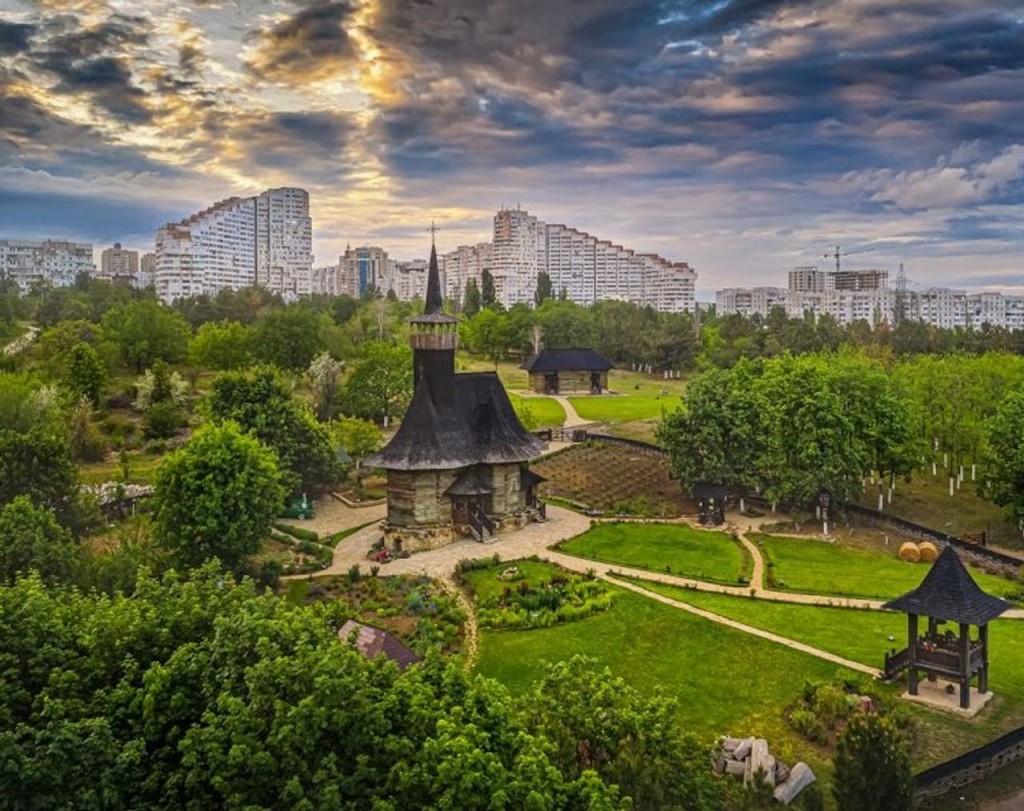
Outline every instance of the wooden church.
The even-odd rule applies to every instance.
[[[386,470],[388,511],[384,524],[384,546],[393,552],[414,552],[435,548],[464,537],[484,541],[498,533],[515,529],[541,517],[542,506],[537,497],[537,486],[543,479],[530,471],[527,463],[546,449],[546,445],[522,426],[496,373],[456,373],[457,319],[443,312],[436,249],[432,244],[424,313],[409,320],[414,370],[414,395],[397,433],[383,449],[367,458],[365,464]]]

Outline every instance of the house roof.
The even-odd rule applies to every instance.
[[[479,372],[424,378],[418,383],[408,410],[398,430],[386,447],[366,459],[363,464],[393,470],[455,469],[472,465],[520,462],[536,457],[546,448],[545,443],[524,428],[514,411],[503,386],[494,372]]]
[[[972,625],[984,625],[1010,608],[1006,601],[988,594],[980,589],[966,569],[951,545],[947,545],[917,588],[887,603],[883,607],[912,614]]]
[[[409,649],[388,632],[350,619],[341,628],[338,632],[338,638],[346,643],[352,633],[356,632],[355,647],[365,658],[372,659],[382,654],[396,663],[402,671],[423,659]]]
[[[613,364],[591,348],[577,348],[573,349],[544,349],[534,355],[519,367],[530,372],[550,372],[583,370],[590,371],[606,371],[613,368]]]

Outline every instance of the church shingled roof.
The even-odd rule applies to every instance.
[[[545,444],[522,426],[497,375],[493,372],[458,373],[434,384],[426,379],[418,384],[408,410],[398,430],[386,447],[366,459],[365,465],[393,470],[453,469],[472,465],[520,462],[536,457],[545,449]]]
[[[987,594],[977,585],[960,560],[952,545],[947,545],[917,588],[887,603],[882,607],[912,614],[972,625],[983,625],[1002,614],[1010,607],[1003,599]]]
[[[536,372],[581,371],[608,371],[614,365],[594,350],[589,348],[576,348],[574,349],[544,349],[527,360],[519,367],[529,372]]]

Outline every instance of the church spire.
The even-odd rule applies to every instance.
[[[441,313],[443,304],[436,250],[432,232],[432,242],[425,299],[424,314]],[[431,231],[436,230],[432,224]]]

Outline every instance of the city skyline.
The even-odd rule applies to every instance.
[[[980,289],[1024,288],[1024,89],[1020,48],[1024,17],[1007,3],[932,0],[909,3],[726,0],[713,5],[691,2],[518,3],[228,0],[193,4],[107,0],[0,1],[0,219],[4,237],[61,239],[150,250],[156,229],[213,200],[286,185],[310,190],[316,264],[334,262],[347,245],[380,245],[398,259],[423,258],[429,249],[428,222],[438,219],[443,250],[488,239],[494,210],[518,204],[544,218],[694,266],[702,299],[717,288],[774,283],[793,266],[819,264],[837,243],[852,252],[847,266],[907,267],[908,276],[931,284]]]

